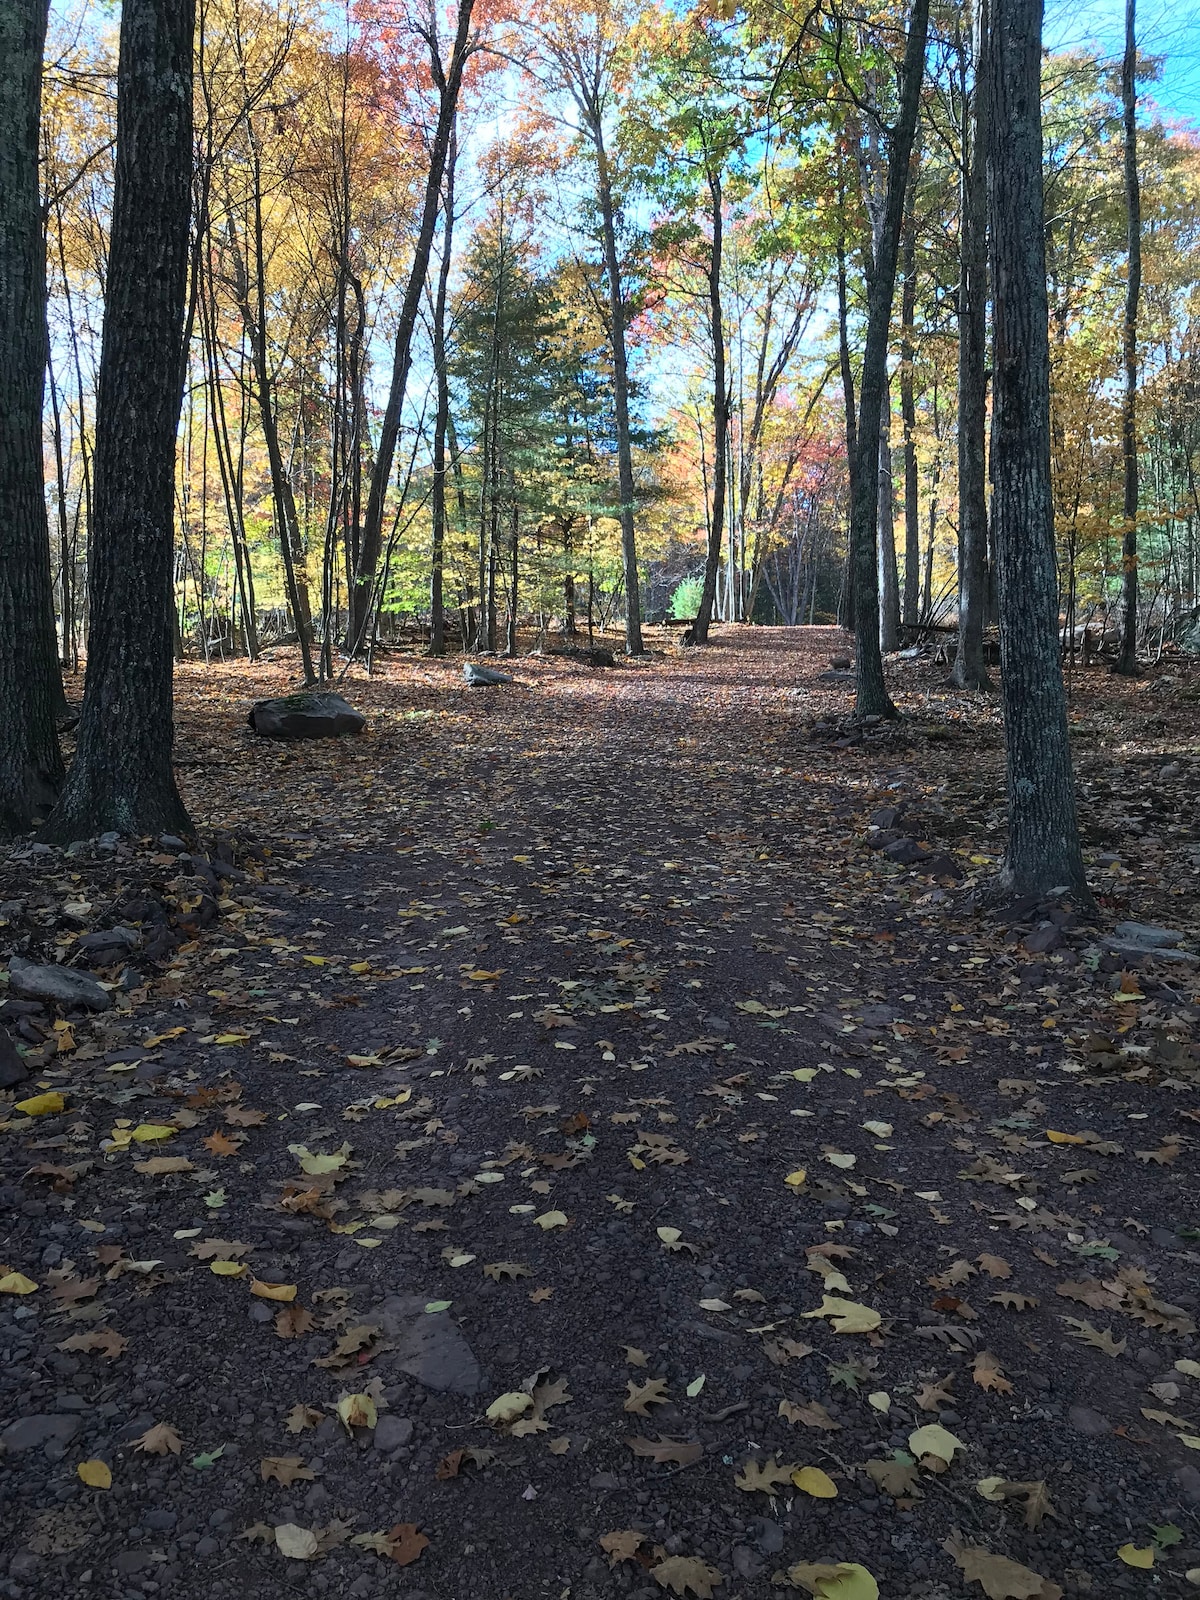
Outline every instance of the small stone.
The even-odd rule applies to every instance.
[[[1044,921],[1022,939],[1025,950],[1035,954],[1049,953],[1059,948],[1064,942],[1061,928],[1051,921]]]
[[[915,840],[907,837],[903,837],[886,846],[883,853],[887,858],[900,865],[910,865],[929,860],[931,852]]]
[[[1088,1437],[1096,1438],[1106,1435],[1112,1431],[1112,1425],[1106,1417],[1091,1408],[1080,1405],[1070,1407],[1068,1414],[1072,1428]]]
[[[1185,1498],[1193,1505],[1200,1505],[1200,1470],[1190,1464],[1178,1468],[1174,1475],[1175,1481],[1179,1486]]]
[[[378,1418],[373,1437],[374,1448],[381,1453],[390,1453],[411,1443],[414,1431],[413,1424],[408,1418],[386,1413]]]

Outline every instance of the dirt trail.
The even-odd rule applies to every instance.
[[[939,724],[929,676],[907,686],[908,724],[843,751],[808,737],[808,722],[845,707],[845,688],[817,681],[837,635],[757,630],[700,654],[602,672],[529,657],[503,690],[461,688],[455,664],[415,662],[351,693],[373,719],[364,741],[318,749],[228,744],[229,700],[184,701],[199,757],[187,776],[197,814],[283,841],[262,882],[231,896],[220,924],[152,979],[125,1036],[95,1023],[94,1055],[61,1069],[72,1111],[31,1125],[13,1116],[2,1149],[11,1215],[4,1262],[42,1287],[0,1306],[5,1416],[27,1424],[0,1459],[8,1571],[0,1595],[20,1600],[63,1592],[255,1600],[291,1593],[473,1600],[683,1595],[764,1600],[796,1563],[860,1562],[890,1600],[978,1593],[943,1546],[951,1537],[1040,1573],[1045,1596],[1143,1593],[1148,1576],[1120,1560],[1117,1547],[1153,1545],[1158,1594],[1181,1594],[1200,1557],[1200,1366],[1195,1366],[1197,1084],[1195,970],[1148,969],[1137,1001],[1117,1002],[1091,932],[1068,927],[1057,950],[1034,956],[1000,923],[955,908],[991,837],[946,798],[996,765],[995,722]],[[905,867],[866,847],[870,816],[901,805],[935,862]],[[160,1145],[103,1153],[116,1119],[175,1129]],[[93,1157],[61,1193],[26,1174],[33,1163]],[[67,1336],[103,1327],[129,1342],[117,1355],[60,1348]],[[132,1443],[160,1423],[177,1431],[180,1453],[149,1454]],[[837,1497],[816,1498],[791,1482],[799,1467],[820,1467]],[[89,1458],[111,1467],[111,1490],[86,1489],[74,1469]],[[49,1275],[98,1285],[50,1300]],[[138,1170],[157,1155],[187,1158],[190,1171]],[[487,1406],[515,1392],[509,1424],[488,1423]]]

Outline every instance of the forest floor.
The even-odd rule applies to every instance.
[[[1200,1566],[1200,1032],[1200,968],[1104,952],[1101,940],[1123,916],[1200,934],[1200,666],[1164,665],[1134,684],[1078,673],[1071,708],[1097,921],[1002,918],[974,904],[1003,844],[1002,740],[994,701],[943,689],[944,668],[902,660],[892,674],[905,721],[841,746],[851,687],[820,678],[842,639],[831,630],[720,629],[711,649],[680,655],[663,634],[648,661],[603,671],[553,657],[520,659],[511,686],[466,689],[459,661],[392,655],[378,677],[342,685],[372,720],[361,739],[275,745],[243,726],[250,698],[284,689],[292,664],[179,671],[180,771],[207,857],[156,844],[16,854],[0,865],[0,944],[36,960],[76,959],[83,930],[131,926],[142,948],[99,972],[116,1004],[91,1017],[9,1000],[0,1015],[24,1051],[30,1079],[1,1097],[0,1596],[266,1600],[289,1594],[445,1600],[581,1600],[825,1595],[831,1600],[1039,1599],[1194,1593]],[[881,839],[925,841],[930,857],[905,866],[876,848]]]

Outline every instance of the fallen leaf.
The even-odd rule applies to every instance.
[[[923,1462],[929,1457],[948,1466],[957,1451],[966,1451],[964,1443],[939,1424],[929,1424],[915,1430],[909,1435],[908,1444],[910,1450],[916,1459]]]
[[[369,1394],[359,1392],[341,1396],[337,1403],[337,1412],[348,1432],[352,1432],[355,1427],[375,1428],[377,1421],[377,1409],[375,1401]]]
[[[734,1482],[736,1487],[747,1493],[760,1492],[773,1496],[780,1487],[793,1481],[793,1475],[800,1470],[795,1464],[778,1464],[773,1456],[763,1463],[749,1459],[744,1463],[740,1474],[735,1477]]]
[[[34,1117],[62,1112],[65,1108],[65,1099],[60,1092],[54,1091],[36,1095],[15,1103],[14,1109],[30,1117]]]
[[[89,1487],[106,1490],[112,1487],[112,1471],[104,1461],[93,1459],[79,1463],[76,1468],[77,1475],[82,1482]]]
[[[699,1558],[675,1556],[662,1560],[650,1569],[650,1575],[660,1587],[668,1589],[677,1596],[695,1595],[700,1600],[711,1600],[715,1587],[724,1583],[723,1575]]]
[[[297,1293],[297,1285],[268,1283],[252,1278],[249,1288],[252,1295],[265,1300],[280,1302],[293,1302]]]
[[[304,1464],[303,1459],[297,1456],[263,1458],[259,1464],[260,1475],[263,1481],[275,1481],[286,1487],[299,1480],[310,1481],[315,1479],[316,1473]]]
[[[881,1323],[880,1314],[873,1309],[859,1303],[826,1294],[819,1309],[802,1314],[805,1319],[827,1317],[831,1319],[832,1330],[839,1334],[851,1334],[868,1333],[878,1329]]]
[[[36,1282],[18,1271],[13,1271],[0,1276],[0,1293],[13,1294],[23,1296],[35,1292],[39,1286]]]
[[[523,1392],[508,1392],[500,1396],[488,1406],[485,1415],[494,1426],[501,1426],[512,1423],[534,1408],[533,1395]]]
[[[156,1424],[133,1441],[133,1447],[138,1450],[155,1455],[180,1454],[182,1446],[182,1438],[170,1424]]]
[[[830,1499],[838,1497],[838,1489],[832,1478],[821,1469],[814,1466],[804,1466],[793,1472],[790,1477],[793,1485],[802,1492],[812,1497],[822,1499]]]
[[[644,1535],[637,1530],[615,1530],[600,1536],[599,1543],[607,1555],[610,1568],[615,1568],[621,1560],[636,1560],[637,1553],[644,1541]]]
[[[996,1555],[981,1547],[964,1546],[953,1536],[943,1542],[943,1547],[953,1558],[968,1580],[979,1583],[990,1600],[1060,1600],[1063,1592],[1059,1585],[1038,1575],[1030,1569],[1005,1557]]]
[[[1138,1547],[1131,1543],[1127,1543],[1118,1548],[1117,1554],[1120,1560],[1126,1565],[1133,1568],[1151,1569],[1154,1565],[1155,1559],[1155,1550],[1154,1546]]]
[[[801,1405],[782,1399],[779,1405],[779,1414],[792,1424],[801,1424],[811,1428],[828,1431],[841,1430],[842,1424],[833,1419],[821,1402],[809,1401]]]
[[[799,1563],[787,1570],[788,1581],[795,1587],[804,1589],[817,1600],[879,1600],[879,1586],[868,1570],[858,1563]]]
[[[293,1524],[285,1524],[274,1527],[275,1541],[280,1553],[288,1559],[305,1561],[315,1559],[319,1550],[319,1543],[315,1531]]]
[[[627,1412],[645,1416],[649,1414],[649,1407],[669,1403],[665,1380],[658,1378],[654,1378],[639,1387],[631,1379],[627,1385],[628,1392],[622,1408]]]
[[[648,1458],[659,1464],[671,1462],[683,1466],[692,1465],[703,1457],[703,1445],[697,1441],[682,1441],[663,1436],[656,1440],[640,1435],[626,1437],[625,1442],[636,1456]]]

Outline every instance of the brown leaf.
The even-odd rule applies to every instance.
[[[976,1385],[987,1392],[1011,1393],[1013,1389],[1012,1383],[1004,1374],[998,1358],[988,1350],[982,1350],[975,1355],[973,1366],[973,1378]]]
[[[631,1365],[641,1368],[645,1368],[649,1362],[646,1353],[635,1347],[624,1346],[626,1360]]]
[[[928,1412],[936,1412],[944,1408],[953,1408],[953,1397],[950,1391],[953,1380],[953,1373],[933,1383],[927,1382],[923,1383],[915,1396],[915,1403],[922,1410]]]
[[[170,1424],[156,1424],[133,1441],[133,1447],[137,1450],[156,1455],[180,1454],[182,1447],[182,1438]]]
[[[518,1263],[507,1261],[501,1261],[483,1265],[482,1269],[485,1276],[498,1283],[532,1276],[531,1271],[528,1267]]]
[[[1095,1309],[1116,1310],[1120,1299],[1097,1280],[1089,1278],[1082,1280],[1068,1280],[1057,1285],[1056,1292],[1059,1296],[1071,1299]]]
[[[1013,1500],[1024,1502],[1024,1526],[1030,1530],[1038,1528],[1047,1515],[1057,1517],[1057,1513],[1050,1500],[1045,1480],[1031,1481],[1004,1481],[994,1487],[987,1498],[1006,1501]]]
[[[774,1495],[781,1486],[790,1485],[793,1472],[798,1469],[795,1463],[779,1464],[772,1455],[765,1463],[759,1463],[749,1458],[743,1465],[741,1473],[734,1479],[735,1486],[746,1493],[759,1492]]]
[[[781,1400],[778,1414],[794,1425],[799,1424],[807,1427],[827,1431],[838,1431],[843,1425],[832,1418],[824,1406],[818,1401],[808,1401],[801,1406],[787,1400]]]
[[[919,1485],[919,1470],[915,1463],[889,1459],[872,1459],[864,1463],[864,1469],[875,1485],[893,1498],[906,1497],[916,1499],[923,1498]]]
[[[315,1320],[311,1312],[295,1303],[281,1309],[275,1316],[274,1327],[276,1334],[282,1339],[292,1339],[304,1336],[315,1326]]]
[[[712,1600],[715,1587],[724,1583],[723,1575],[699,1558],[675,1556],[664,1559],[650,1569],[650,1575],[660,1587],[668,1589],[676,1596],[696,1595],[697,1600]]]
[[[111,1360],[120,1356],[128,1346],[128,1339],[111,1328],[101,1328],[74,1335],[59,1343],[58,1350],[80,1351],[90,1353],[98,1353]]]
[[[1063,1592],[1060,1586],[1006,1557],[995,1555],[981,1547],[964,1546],[953,1536],[944,1541],[943,1547],[953,1558],[968,1580],[979,1583],[990,1600],[1060,1600]]]
[[[315,1479],[316,1473],[304,1464],[303,1459],[297,1455],[284,1457],[270,1457],[260,1460],[260,1476],[264,1482],[275,1481],[286,1487],[299,1480],[310,1481]]]
[[[613,1531],[600,1536],[599,1543],[607,1555],[610,1568],[615,1568],[622,1560],[636,1560],[638,1552],[644,1541],[644,1535],[634,1529]]]
[[[325,1413],[317,1408],[301,1403],[296,1403],[289,1412],[286,1421],[287,1430],[292,1433],[299,1433],[309,1428],[315,1428],[323,1420]]]
[[[1079,1340],[1111,1357],[1117,1357],[1127,1349],[1127,1339],[1123,1339],[1118,1343],[1113,1337],[1111,1330],[1099,1330],[1085,1319],[1065,1317],[1060,1319],[1068,1326],[1069,1336]]]
[[[405,1567],[417,1561],[430,1542],[427,1536],[420,1532],[416,1524],[402,1524],[398,1523],[389,1530],[387,1536],[389,1543],[388,1555],[398,1566]]]
[[[250,1243],[209,1238],[197,1241],[191,1246],[189,1254],[200,1261],[216,1260],[239,1260],[254,1248]]]
[[[1003,1258],[983,1253],[977,1259],[979,1264],[983,1271],[995,1279],[1009,1279],[1013,1272],[1010,1263]]]
[[[643,1435],[627,1436],[625,1442],[636,1456],[647,1458],[659,1464],[674,1463],[684,1467],[702,1459],[704,1448],[700,1441],[685,1441],[662,1437],[656,1440]]]
[[[1007,1310],[1019,1312],[1038,1307],[1040,1303],[1038,1297],[1015,1290],[1006,1289],[997,1292],[989,1297],[989,1303],[995,1303],[1003,1305]]]
[[[624,1411],[644,1416],[649,1415],[650,1406],[670,1403],[666,1390],[665,1379],[653,1378],[643,1385],[637,1386],[631,1379],[627,1385],[628,1394],[623,1404]]]
[[[236,1154],[242,1142],[241,1138],[231,1138],[225,1135],[219,1128],[200,1142],[214,1155],[226,1157]]]

